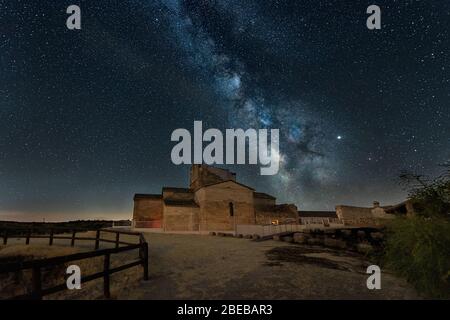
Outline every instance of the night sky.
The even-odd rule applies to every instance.
[[[276,196],[280,202],[296,203],[300,209],[327,210],[338,204],[370,206],[375,199],[387,205],[404,200],[406,193],[398,183],[398,175],[403,170],[432,174],[439,172],[438,165],[450,160],[450,4],[449,0],[409,1],[342,1],[302,0],[284,1],[240,0],[188,1],[0,0],[0,220],[51,220],[131,218],[133,193],[159,193],[162,186],[187,186],[189,165],[176,166],[170,161],[172,131],[180,127],[193,131],[193,120],[203,120],[203,128],[279,128],[282,163],[279,175],[259,176],[259,165],[225,165],[237,174],[240,182]],[[80,5],[82,14],[82,30],[71,31],[66,28],[66,8],[72,4]],[[368,30],[366,8],[372,4],[380,5],[382,14],[382,30]]]

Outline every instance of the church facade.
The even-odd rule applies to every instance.
[[[190,173],[190,183],[188,188],[163,187],[161,194],[134,194],[133,224],[134,228],[153,228],[165,231],[181,231],[196,232],[219,231],[234,231],[237,225],[299,222],[297,207],[292,204],[276,204],[276,198],[265,193],[257,192],[252,188],[236,181],[236,175],[228,170],[205,165],[192,165]]]

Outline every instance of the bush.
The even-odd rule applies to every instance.
[[[388,225],[384,261],[387,267],[393,270],[413,284],[419,292],[433,298],[450,298],[450,224],[449,220],[443,217],[428,217],[421,215],[417,215],[409,218],[398,218],[394,220]]]

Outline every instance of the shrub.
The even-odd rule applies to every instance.
[[[433,298],[450,298],[450,222],[444,218],[429,218],[421,216],[415,216],[410,218],[398,218],[391,222],[388,228],[388,233],[384,260],[388,268],[393,270],[413,284],[419,292]]]
[[[450,166],[445,164],[446,171],[436,178],[431,179],[420,175],[405,173],[401,175],[402,180],[410,186],[409,194],[414,206],[415,215],[411,217],[398,217],[388,225],[387,234],[383,259],[387,266],[405,278],[416,287],[419,292],[433,298],[450,298]]]

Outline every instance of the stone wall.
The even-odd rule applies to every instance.
[[[263,197],[259,197],[255,196],[254,199],[254,204],[255,210],[260,211],[265,211],[275,206],[276,202],[276,200],[275,198]]]
[[[288,205],[278,205],[267,207],[262,210],[256,210],[256,224],[271,224],[273,220],[278,220],[278,223],[282,224],[287,223],[294,223],[292,222],[298,223],[299,220],[297,208],[295,205],[292,204]]]
[[[386,213],[383,207],[376,206],[372,208],[359,207],[347,206],[340,205],[336,207],[336,213],[339,219],[341,219],[346,225],[363,226],[379,226],[383,220],[386,220],[394,218],[394,215]]]
[[[201,187],[207,185],[224,181],[231,180],[235,182],[236,178],[235,174],[227,170],[204,165],[193,165],[191,169],[190,184],[190,189],[196,190]]]
[[[344,220],[352,220],[364,218],[372,218],[372,211],[371,213],[372,208],[357,207],[340,205],[336,207],[336,213],[339,219]]]
[[[199,224],[200,231],[211,230],[221,230],[225,231],[234,230],[235,224],[255,224],[255,214],[253,204],[253,190],[230,181],[202,188],[195,193],[196,201],[200,205]],[[230,202],[233,206],[234,216],[230,216]]]
[[[154,196],[136,196],[134,200],[133,219],[135,221],[140,221],[161,220],[163,217],[163,202],[162,197]]]
[[[163,198],[169,200],[194,200],[194,194],[191,190],[183,188],[163,188]]]
[[[164,216],[163,227],[164,231],[198,231],[198,226],[199,208],[194,206],[186,207],[188,206],[170,206],[164,205]]]

